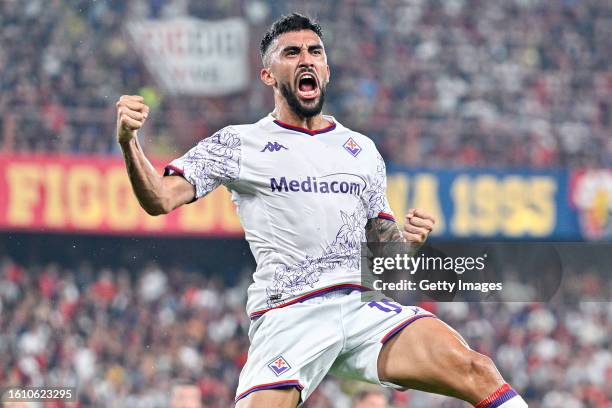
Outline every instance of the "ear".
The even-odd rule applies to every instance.
[[[268,86],[275,86],[276,84],[276,80],[273,75],[270,69],[271,68],[262,68],[260,72],[260,78],[263,83]]]

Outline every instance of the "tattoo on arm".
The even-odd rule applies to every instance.
[[[395,222],[388,220],[377,218],[368,220],[366,227],[366,236],[367,242],[406,242],[398,226]]]
[[[414,247],[407,242],[402,233],[399,227],[395,222],[383,219],[369,219],[366,225],[366,237],[370,253],[368,257],[393,257],[398,254],[398,251],[405,253],[409,256],[414,256],[418,248]],[[408,245],[380,245],[380,243],[405,243]]]

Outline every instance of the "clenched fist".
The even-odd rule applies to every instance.
[[[435,223],[435,220],[433,216],[419,209],[410,209],[406,216],[406,222],[404,226],[403,234],[406,241],[412,244],[413,246],[418,247],[423,244],[432,230]]]
[[[123,95],[116,104],[117,108],[117,140],[120,144],[129,142],[131,140],[136,137],[138,129],[142,127],[149,113],[149,107],[144,104],[144,98],[138,95]]]

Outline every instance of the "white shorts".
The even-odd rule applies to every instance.
[[[296,387],[301,393],[301,405],[321,382],[327,373],[400,389],[401,387],[391,384],[381,383],[378,377],[377,362],[379,353],[384,343],[415,320],[426,317],[436,317],[432,313],[415,306],[402,306],[378,294],[369,302],[363,301],[361,292],[353,289],[345,289],[341,291],[332,292],[285,307],[271,310],[252,322],[249,331],[250,346],[247,361],[240,375],[236,401],[256,391],[275,388]]]

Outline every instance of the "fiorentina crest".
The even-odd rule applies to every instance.
[[[362,148],[351,138],[349,138],[344,144],[343,146],[351,155],[355,157],[361,152]]]
[[[268,364],[268,368],[269,368],[273,371],[276,376],[279,376],[290,369],[291,368],[290,366],[282,356],[278,356]]]

